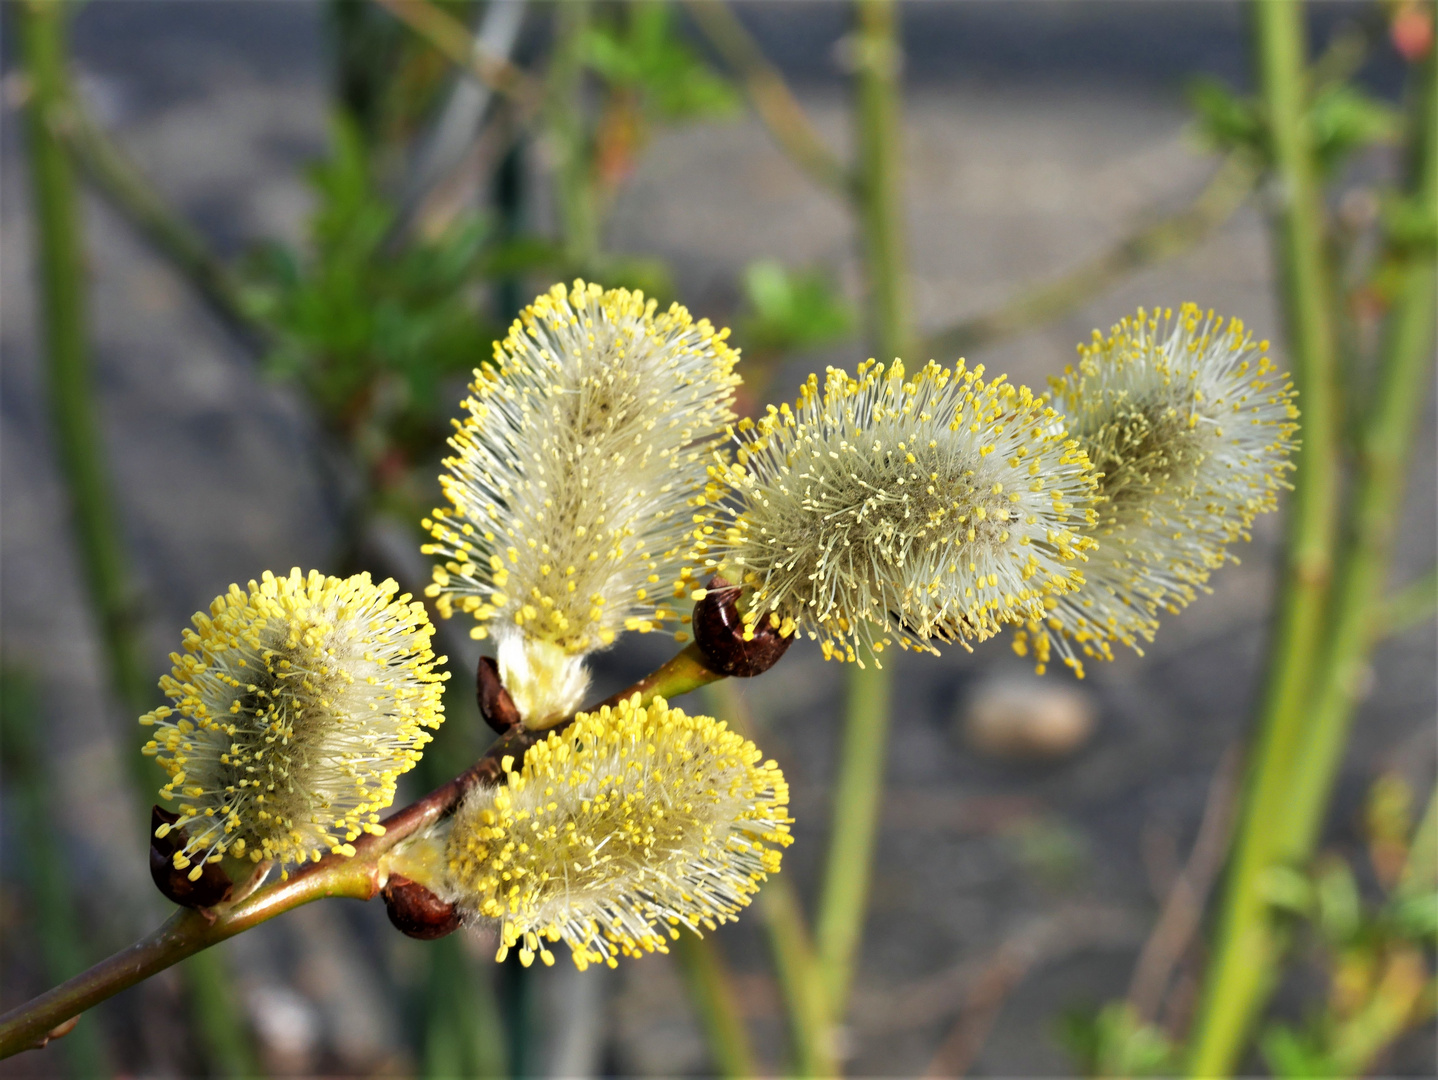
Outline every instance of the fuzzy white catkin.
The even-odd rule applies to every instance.
[[[1058,597],[1047,619],[1033,621],[1015,640],[1021,654],[1033,648],[1041,668],[1055,648],[1068,664],[1082,671],[1079,655],[1110,660],[1114,641],[1138,650],[1156,631],[1160,611],[1176,613],[1205,589],[1210,572],[1232,559],[1228,546],[1244,538],[1256,515],[1273,509],[1291,463],[1298,417],[1292,385],[1267,354],[1268,342],[1255,342],[1242,323],[1186,303],[1178,311],[1141,309],[1080,348],[1080,363],[1053,384],[1068,426],[1100,474],[1096,521],[1088,531],[1098,544],[1085,571],[1086,584],[1078,592]]]
[[[449,505],[424,523],[435,540],[423,550],[440,557],[429,592],[446,618],[456,609],[475,618],[474,637],[496,637],[503,678],[526,721],[536,725],[572,713],[587,685],[583,657],[610,644],[621,630],[670,629],[683,639],[688,606],[674,604],[675,584],[690,579],[686,540],[705,484],[706,465],[731,421],[737,352],[727,345],[728,330],[717,330],[677,304],[662,312],[640,293],[577,282],[570,289],[557,285],[525,309],[495,351],[494,365],[477,370],[441,481]]]
[[[695,554],[708,568],[748,587],[744,618],[751,628],[764,618],[785,634],[803,631],[821,641],[826,657],[863,663],[889,644],[935,652],[935,642],[985,640],[1008,622],[1043,616],[1046,598],[1079,585],[1093,479],[1086,459],[1045,400],[1000,378],[985,383],[982,367],[949,369],[931,362],[910,376],[898,360],[887,366],[869,361],[853,376],[831,367],[822,389],[812,375],[794,407],[771,408],[763,420],[738,424],[736,460],[715,459],[709,498],[725,501],[727,528],[696,531]]]
[[[442,675],[429,645],[433,629],[423,608],[389,580],[375,585],[365,573],[344,580],[296,569],[284,578],[267,573],[243,590],[237,584],[196,617],[160,686],[173,703],[143,716],[139,722],[156,730],[142,752],[155,758],[170,776],[160,797],[177,805],[185,843],[173,858],[175,867],[198,879],[204,863],[228,856],[292,864],[322,857],[322,853],[354,854],[350,843],[363,832],[379,832],[379,813],[393,802],[398,776],[413,767],[443,717]]]

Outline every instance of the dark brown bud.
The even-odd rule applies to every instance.
[[[382,890],[388,916],[395,928],[410,937],[422,940],[432,940],[446,936],[459,928],[461,920],[456,907],[440,898],[427,888],[402,875],[392,874]]]
[[[737,605],[741,589],[716,575],[707,585],[705,598],[695,604],[692,621],[695,640],[711,670],[726,676],[751,677],[765,672],[779,660],[792,643],[794,635],[784,637],[765,619],[755,626],[752,640],[744,640],[744,625]]]
[[[480,657],[477,673],[477,692],[479,708],[485,720],[493,730],[502,735],[521,724],[521,717],[509,693],[502,684],[496,661],[489,657]]]
[[[176,869],[173,862],[173,855],[184,846],[183,834],[172,826],[181,820],[180,816],[155,805],[152,809],[150,850],[149,859],[152,878],[160,892],[176,904],[192,908],[207,908],[223,901],[232,890],[232,882],[219,863],[205,863],[198,879],[191,881],[189,875],[194,868]],[[154,833],[165,823],[172,827],[165,837],[157,837]]]

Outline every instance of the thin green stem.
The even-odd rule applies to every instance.
[[[745,1025],[730,975],[715,936],[701,937],[690,931],[682,930],[673,948],[707,1039],[716,1076],[730,1078],[747,1078],[759,1075],[748,1031]]]
[[[96,615],[113,688],[128,710],[137,713],[146,709],[153,692],[141,652],[137,595],[131,583],[121,532],[104,463],[104,443],[96,407],[87,341],[86,280],[77,186],[71,164],[56,132],[74,120],[67,68],[67,4],[32,2],[20,8],[22,47],[30,88],[28,130],[37,230],[41,316],[53,437],[69,496],[72,524],[93,610]],[[210,1060],[224,1076],[253,1076],[259,1069],[235,1010],[221,1005],[232,993],[219,958],[187,970],[199,1035]],[[127,754],[137,793],[155,786],[153,768],[138,753]]]
[[[1276,248],[1292,372],[1303,414],[1303,441],[1289,514],[1285,570],[1273,645],[1234,859],[1230,868],[1214,957],[1208,970],[1188,1065],[1193,1076],[1228,1076],[1237,1063],[1253,1021],[1276,976],[1281,943],[1270,919],[1263,892],[1263,877],[1279,855],[1278,831],[1290,808],[1293,763],[1307,735],[1308,693],[1316,671],[1329,600],[1339,495],[1338,445],[1335,405],[1336,357],[1322,200],[1305,99],[1307,49],[1304,5],[1293,0],[1254,0],[1253,33],[1261,94],[1266,108],[1274,174]]]
[[[1346,550],[1330,616],[1327,645],[1308,713],[1305,738],[1294,763],[1287,807],[1278,838],[1278,858],[1291,862],[1307,858],[1321,829],[1368,661],[1381,629],[1376,622],[1399,521],[1412,449],[1432,372],[1438,302],[1438,266],[1430,250],[1408,253],[1403,289],[1389,317],[1373,401],[1363,429],[1354,497],[1353,534]],[[1427,61],[1419,67],[1420,88],[1414,112],[1413,195],[1419,206],[1438,206],[1438,70],[1431,49]]]
[[[1376,631],[1389,637],[1401,634],[1433,618],[1438,609],[1438,569],[1433,569],[1415,580],[1401,587],[1384,601],[1381,615],[1377,619]]]
[[[834,1031],[824,999],[824,990],[808,925],[800,899],[789,874],[782,873],[768,879],[757,900],[784,999],[792,1044],[795,1074],[802,1077],[825,1077],[837,1075],[834,1053]],[[734,680],[726,679],[714,683],[704,690],[706,708],[746,738],[753,739],[754,724],[743,695]]]
[[[856,82],[857,213],[860,225],[871,331],[878,358],[886,363],[905,355],[912,344],[912,337],[902,176],[902,104],[899,77],[902,62],[901,47],[897,35],[897,15],[894,0],[856,0],[858,27],[854,39]]]
[[[767,882],[759,898],[766,934],[785,1001],[793,1048],[794,1072],[798,1077],[829,1077],[839,1075],[835,1054],[835,1025],[829,1015],[817,959],[799,897],[791,879],[781,875]]]
[[[30,89],[27,131],[36,227],[40,312],[52,434],[68,494],[75,541],[103,642],[111,681],[128,708],[146,702],[151,691],[138,650],[136,630],[137,598],[128,581],[120,539],[121,535],[104,466],[104,454],[87,341],[87,281],[77,188],[72,166],[54,130],[67,111],[66,42],[67,4],[36,2],[19,7],[22,50]]]
[[[892,667],[851,670],[846,687],[846,712],[839,774],[834,788],[830,838],[815,936],[820,975],[832,1023],[841,1024],[845,1017],[866,917],[887,760]]]
[[[531,115],[541,104],[544,88],[530,75],[507,58],[494,55],[472,36],[463,23],[429,0],[374,0],[426,41],[451,63],[466,69],[481,82],[496,92],[512,99],[519,107],[523,116]]]
[[[209,308],[233,331],[259,348],[267,344],[273,336],[272,329],[252,316],[245,306],[239,283],[228,266],[213,253],[202,234],[174,212],[124,150],[99,125],[68,87],[51,127],[98,195],[123,216],[160,255],[197,290]]]
[[[581,273],[590,273],[599,256],[599,226],[593,170],[585,122],[584,81],[584,47],[590,24],[590,0],[569,0],[554,7],[555,39],[548,76],[546,122],[556,154],[557,199],[563,243],[570,268]]]
[[[82,968],[87,960],[85,938],[75,905],[76,885],[62,841],[55,828],[52,798],[54,789],[38,747],[37,726],[42,722],[33,686],[23,674],[6,669],[0,676],[0,713],[7,788],[14,798],[12,834],[20,851],[17,861],[34,921],[36,942],[47,975],[58,980]],[[109,1074],[104,1041],[93,1022],[79,1025],[65,1036],[59,1047],[68,1075],[84,1080]]]
[[[621,701],[639,693],[642,704],[647,704],[657,696],[669,700],[725,677],[709,669],[698,646],[691,643],[654,672],[622,691],[611,696],[589,710],[593,711],[605,706],[614,707]]]
[[[879,357],[887,363],[906,354],[912,339],[902,192],[902,107],[899,76],[902,61],[893,0],[857,0],[855,45],[856,97],[855,103],[858,194],[857,214],[861,232],[872,337]],[[816,925],[816,946],[829,1016],[836,1025],[845,1017],[865,920],[887,756],[891,669],[872,665],[851,668],[846,681],[846,717],[834,796],[828,854]]]

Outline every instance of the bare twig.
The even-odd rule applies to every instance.
[[[781,149],[811,178],[827,190],[848,199],[856,193],[852,173],[826,144],[776,68],[772,65],[739,19],[723,0],[686,0],[686,6],[694,20],[732,71],[741,80],[757,114]]]
[[[534,114],[542,105],[544,93],[541,83],[507,58],[497,55],[473,37],[462,23],[428,0],[374,0],[426,41],[453,63],[470,71],[485,85],[514,101],[525,118]]]
[[[1187,863],[1172,884],[1161,913],[1136,963],[1128,994],[1128,1001],[1140,1019],[1151,1022],[1157,1015],[1174,968],[1188,947],[1200,923],[1206,900],[1227,852],[1231,836],[1237,787],[1239,753],[1231,747],[1223,757],[1211,781],[1199,829]]]
[[[1008,335],[1033,328],[1063,316],[1093,298],[1100,295],[1137,269],[1180,255],[1198,244],[1237,211],[1255,187],[1262,169],[1246,152],[1233,152],[1224,161],[1189,207],[1137,230],[1100,255],[1085,262],[1058,279],[1023,292],[989,312],[965,320],[927,338],[925,354],[936,358],[955,357]]]

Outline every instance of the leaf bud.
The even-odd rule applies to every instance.
[[[433,940],[446,936],[459,928],[461,921],[458,909],[418,882],[399,874],[391,874],[381,893],[385,903],[388,916],[393,926],[409,937],[421,940]]]
[[[480,712],[486,722],[495,732],[504,735],[521,723],[521,716],[509,692],[503,685],[496,660],[488,656],[480,658],[477,673],[477,695]]]
[[[737,605],[741,589],[716,574],[709,582],[705,596],[694,607],[692,625],[695,641],[712,671],[725,676],[752,677],[765,672],[779,660],[792,643],[795,635],[783,636],[770,620],[760,620],[752,629],[749,640],[745,640],[746,626]]]
[[[149,861],[152,879],[161,893],[176,904],[191,908],[211,907],[225,899],[231,891],[232,882],[218,862],[206,862],[198,879],[192,880],[187,870],[175,868],[174,855],[184,846],[185,837],[175,826],[181,819],[180,815],[154,805],[152,809]],[[158,835],[163,828],[165,835]]]

